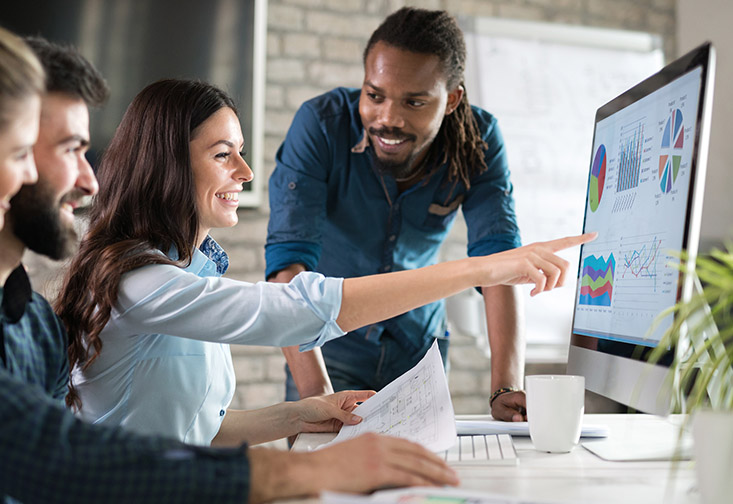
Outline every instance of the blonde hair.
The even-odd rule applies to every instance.
[[[40,94],[45,91],[45,74],[42,66],[35,54],[23,40],[9,31],[0,27],[0,131],[5,128],[13,107],[18,101],[30,96]]]

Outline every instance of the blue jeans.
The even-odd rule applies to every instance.
[[[352,334],[330,341],[321,348],[328,373],[335,391],[348,390],[374,390],[378,391],[416,365],[429,349],[433,342],[431,337],[422,348],[416,352],[408,351],[385,331],[379,341],[369,341]],[[286,364],[286,401],[299,400],[299,395],[288,366]],[[440,338],[437,343],[447,372],[447,356],[449,340]]]

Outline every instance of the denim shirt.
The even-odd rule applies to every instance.
[[[168,436],[190,444],[209,445],[218,431],[234,394],[235,380],[229,343],[277,346],[299,345],[306,350],[344,334],[335,321],[340,311],[343,280],[312,273],[300,274],[288,284],[248,283],[219,277],[226,271],[228,260],[224,251],[208,236],[186,269],[171,265],[148,265],[124,274],[110,319],[100,335],[104,345],[98,357],[85,371],[76,366],[72,378],[82,401],[81,418],[94,423],[120,425],[135,432]]]
[[[447,163],[433,171],[431,176],[400,193],[395,179],[387,174],[380,174],[372,165],[373,152],[367,141],[358,110],[360,89],[339,88],[306,102],[300,108],[276,157],[276,167],[269,181],[270,215],[266,248],[267,277],[295,262],[328,276],[352,277],[417,268],[437,262],[439,249],[461,208],[468,226],[468,256],[486,255],[520,246],[520,241],[504,144],[495,117],[479,108],[472,108],[483,139],[488,145],[485,158],[489,170],[472,178],[470,190],[459,182],[449,181]],[[444,308],[442,300],[386,321],[354,331],[368,339],[378,339],[385,328],[412,350],[422,348],[427,337],[446,337]]]

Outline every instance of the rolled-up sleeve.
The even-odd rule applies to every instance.
[[[332,163],[328,139],[316,114],[308,104],[304,104],[297,112],[284,141],[276,155],[276,167],[269,181],[270,216],[266,249],[266,278],[291,264],[302,263],[311,271],[317,266],[321,251],[321,233],[326,213],[328,168]]]
[[[485,158],[488,169],[473,180],[462,207],[468,230],[468,256],[486,255],[522,246],[515,211],[512,186],[504,141],[495,118],[486,112],[474,108],[479,124],[483,124],[484,138],[488,145]]]
[[[200,277],[170,265],[150,265],[125,274],[121,280],[113,323],[125,334],[157,333],[220,343],[272,346],[287,346],[300,345],[301,350],[305,351],[345,334],[336,322],[341,307],[343,279],[326,277],[316,272],[302,272],[288,284],[261,282],[255,284],[217,277]]]

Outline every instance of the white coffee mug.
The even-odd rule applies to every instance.
[[[569,452],[579,441],[584,410],[584,377],[569,375],[532,375],[525,378],[526,390],[527,416],[529,424],[530,437],[536,449],[540,451],[562,453]]]

